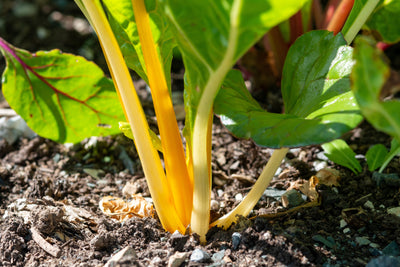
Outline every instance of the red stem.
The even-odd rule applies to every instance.
[[[272,52],[273,52],[273,56],[275,60],[275,65],[276,71],[279,76],[281,76],[285,59],[288,51],[289,47],[288,43],[286,42],[285,41],[280,30],[278,26],[275,26],[270,30],[264,38],[264,45],[265,47],[269,47]]]
[[[301,10],[291,17],[289,21],[290,25],[290,44],[294,43],[297,38],[303,34],[303,27]]]
[[[335,35],[339,32],[340,32],[347,19],[348,16],[354,4],[354,0],[343,0],[337,8],[334,14],[327,27],[327,31],[332,31]]]
[[[324,22],[322,27],[324,30],[332,19],[336,9],[337,9],[342,0],[330,0],[327,5],[326,7],[325,16]],[[318,1],[320,0],[316,0]]]

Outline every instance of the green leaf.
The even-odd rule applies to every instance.
[[[351,76],[353,84],[352,87],[355,97],[365,118],[377,129],[386,133],[400,140],[400,116],[398,116],[400,108],[400,101],[396,100],[381,101],[379,97],[382,88],[390,74],[390,70],[388,66],[385,62],[383,53],[379,50],[375,48],[375,44],[372,40],[365,37],[356,38],[356,45],[354,57],[357,61]]]
[[[244,84],[243,79],[239,72],[231,72],[225,81],[215,101],[214,112],[220,116],[223,123],[235,136],[242,138],[250,138],[259,145],[275,148],[301,146],[326,142],[339,137],[356,126],[362,119],[357,106],[354,101],[350,86],[349,75],[353,64],[351,48],[345,45],[343,38],[339,35],[335,36],[327,31],[315,31],[306,34],[297,39],[290,49],[284,66],[282,86],[282,93],[284,100],[286,114],[280,114],[270,113],[262,109],[256,101],[251,97]]]
[[[119,122],[119,128],[123,133],[125,136],[133,140],[134,140],[133,134],[131,128],[130,123],[126,122]],[[161,152],[163,151],[162,148],[161,140],[150,128],[149,131],[150,135],[152,142],[152,143],[155,148],[156,149]]]
[[[394,138],[393,138],[391,142],[391,147],[389,152],[386,156],[383,163],[382,164],[380,169],[379,170],[380,173],[384,172],[383,171],[389,163],[394,157],[399,155],[400,153],[400,144],[398,140]]]
[[[387,148],[382,144],[378,144],[370,147],[365,155],[368,166],[369,171],[373,171],[382,166],[388,153]]]
[[[101,69],[92,62],[87,61],[82,57],[64,53],[58,50],[42,51],[32,54],[27,51],[13,47],[0,38],[0,49],[7,61],[7,66],[2,79],[3,85],[2,89],[5,97],[10,105],[27,123],[29,127],[39,135],[61,143],[74,143],[91,136],[109,135],[119,133],[118,122],[125,118],[111,80],[106,78]]]
[[[324,148],[325,154],[328,158],[329,159],[335,163],[348,168],[357,174],[361,172],[362,168],[360,164],[356,159],[355,157],[356,155],[353,151],[347,144],[346,142],[340,139],[336,139],[336,140],[323,144],[322,146],[323,150]]]
[[[141,46],[133,12],[131,0],[103,0],[110,23],[125,59],[128,67],[135,71],[139,76],[147,82],[147,75],[145,69],[144,58],[141,50]],[[164,67],[164,71],[167,81],[168,87],[170,84],[170,77],[171,65],[173,53],[173,49],[176,45],[168,25],[160,12],[161,10],[156,0],[145,0],[146,7],[150,17],[150,23],[154,41],[157,45],[157,49],[159,54],[160,60]]]
[[[297,12],[307,0],[291,0],[287,1],[273,0],[236,0],[232,1],[192,0],[189,5],[186,0],[161,0],[171,24],[185,65],[185,98],[187,119],[186,126],[192,129],[199,106],[208,112],[226,74],[240,57],[271,28],[277,25]]]
[[[366,26],[367,25],[369,29],[377,31],[381,36],[382,40],[387,43],[395,43],[400,41],[400,1],[396,0],[384,0],[386,1],[381,0],[380,3],[371,17],[367,22]]]

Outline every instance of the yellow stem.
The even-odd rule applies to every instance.
[[[81,0],[85,9],[85,15],[89,16],[89,20],[94,28],[98,36],[116,87],[121,97],[122,103],[126,110],[127,118],[131,125],[134,140],[148,184],[158,216],[165,229],[172,232],[178,229],[181,232],[185,231],[185,227],[181,222],[177,214],[173,204],[173,200],[158,153],[152,144],[151,138],[148,130],[149,128],[142,108],[134,87],[127,67],[117,42],[101,6],[100,0]]]
[[[271,181],[282,161],[289,149],[287,148],[282,148],[274,151],[270,159],[257,180],[253,187],[250,191],[237,207],[229,213],[219,219],[211,224],[211,226],[218,226],[226,229],[234,222],[238,219],[237,215],[240,215],[246,217],[254,207],[257,203],[267,187]]]
[[[143,0],[132,0],[132,4],[135,17],[135,21],[137,26],[144,59],[146,67],[147,75],[152,94],[154,106],[160,133],[166,172],[168,182],[172,191],[175,205],[178,215],[185,226],[189,226],[192,207],[192,198],[193,186],[189,177],[187,166],[185,160],[185,156],[181,138],[172,102],[163,70],[156,48],[151,31],[149,15],[147,11]]]

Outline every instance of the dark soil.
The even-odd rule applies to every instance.
[[[370,146],[379,143],[390,146],[390,138],[372,128],[369,124],[365,122],[344,137],[359,156],[363,171],[357,175],[347,169],[334,164],[323,157],[322,149],[318,146],[291,149],[267,192],[260,200],[249,218],[243,218],[227,231],[214,228],[209,231],[206,245],[201,246],[195,236],[166,233],[156,218],[132,218],[121,223],[104,215],[99,208],[100,199],[108,195],[123,197],[123,189],[130,185],[134,192],[150,198],[137,155],[130,140],[121,135],[112,137],[92,138],[71,146],[61,145],[40,137],[29,139],[20,138],[13,146],[0,139],[0,266],[103,266],[108,262],[109,266],[338,266],[364,266],[378,256],[381,261],[374,266],[392,266],[400,252],[400,217],[388,212],[392,208],[400,207],[400,186],[398,182],[390,180],[378,182],[368,170],[363,156]],[[0,36],[16,46],[35,51],[41,49],[61,48],[67,52],[80,53],[84,47],[100,65],[104,64],[99,46],[90,33],[78,33],[61,22],[82,16],[69,1],[40,1],[40,6],[32,15],[17,18],[14,1],[7,0],[0,3]],[[258,147],[250,141],[239,140],[233,137],[221,126],[216,117],[213,132],[213,165],[212,218],[217,218],[232,209],[249,190],[270,156],[272,150]],[[340,172],[339,185],[331,186],[320,184],[316,186],[320,202],[293,210],[284,207],[280,197],[272,197],[273,193],[283,192],[301,180],[307,181],[321,168],[332,167]],[[399,157],[395,157],[384,173],[400,174]],[[38,38],[37,29],[42,27],[52,32],[45,37]],[[109,262],[112,256],[123,249],[124,256],[115,262]],[[62,12],[62,21],[54,21],[54,12]],[[6,102],[0,101],[0,108],[7,107]],[[22,5],[31,1],[15,1]],[[181,82],[177,73],[175,83]],[[274,101],[280,94],[271,92],[275,96]]]

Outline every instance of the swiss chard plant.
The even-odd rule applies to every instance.
[[[116,122],[123,121],[120,129],[133,138],[157,213],[164,228],[172,232],[177,230],[183,233],[188,227],[204,241],[210,225],[211,169],[211,142],[213,111],[218,115],[225,126],[237,137],[252,139],[257,145],[276,148],[253,188],[241,203],[231,212],[211,224],[226,228],[237,219],[237,215],[247,216],[263,193],[290,147],[324,143],[337,138],[357,125],[363,119],[350,88],[350,75],[354,66],[353,49],[349,45],[374,8],[378,1],[364,1],[347,21],[349,27],[338,34],[323,30],[308,32],[296,39],[288,50],[282,73],[282,93],[285,109],[283,114],[271,113],[265,110],[255,101],[247,90],[241,72],[232,68],[244,53],[273,28],[289,19],[303,8],[312,4],[310,0],[250,0],[213,1],[154,0],[75,0],[97,34],[105,55],[116,91],[112,90],[112,84],[94,64],[79,57],[55,51],[31,53],[14,47],[0,38],[0,48],[7,61],[7,67],[3,77],[3,92],[10,104],[27,122],[30,127],[43,136],[61,142],[77,142],[85,136],[111,134],[117,132]],[[184,94],[186,115],[185,126],[182,135],[187,142],[184,148],[175,116],[170,94],[170,68],[174,47],[179,48],[185,67],[185,89]],[[132,69],[148,83],[151,91],[160,134],[159,138],[150,130],[127,68]],[[164,168],[158,152],[163,153]]]

